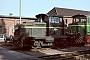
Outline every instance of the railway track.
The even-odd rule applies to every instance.
[[[90,60],[90,47],[89,46],[87,47],[75,47],[68,49],[70,48],[62,49],[54,49],[48,48],[34,49],[24,49],[24,50],[11,47],[10,45],[6,45],[3,43],[1,44],[0,42],[0,46],[1,46],[8,49],[20,52],[25,54],[34,56],[40,58],[44,59],[45,60]],[[72,50],[72,51],[71,52],[71,50]],[[40,54],[41,54],[41,55],[40,56]]]
[[[90,60],[90,50],[85,50],[87,51],[81,51],[69,53],[60,54],[54,55],[44,56],[38,58],[42,58],[46,60]]]

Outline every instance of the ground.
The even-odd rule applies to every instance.
[[[68,60],[68,59],[71,60],[69,59],[74,60],[82,59],[80,60],[85,59],[90,59],[90,47],[89,46],[79,47],[72,47],[61,49],[60,48],[56,49],[49,48],[35,49],[26,49],[28,48],[20,49],[15,47],[9,44],[5,44],[4,42],[0,42],[0,60],[61,60],[66,58]]]

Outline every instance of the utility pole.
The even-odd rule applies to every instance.
[[[21,0],[20,1],[20,25],[21,23]]]

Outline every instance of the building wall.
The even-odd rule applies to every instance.
[[[65,21],[67,19],[67,24],[73,23],[72,22],[72,18],[68,18],[64,18]]]
[[[0,34],[4,33],[2,34],[14,35],[14,27],[15,25],[20,23],[20,20],[19,19],[9,18],[0,18]],[[35,20],[27,19],[23,19],[21,20],[23,24],[23,22],[33,22]]]
[[[55,8],[51,10],[46,14],[51,15],[57,15],[57,12]]]

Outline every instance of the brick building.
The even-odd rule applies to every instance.
[[[6,16],[0,15],[0,35],[2,33],[10,35],[13,35],[14,33],[14,27],[15,25],[20,23],[20,18],[16,16]],[[36,20],[36,18],[23,17],[22,17],[21,21],[22,19],[22,23],[25,22],[31,22]]]
[[[50,10],[47,14],[52,15],[58,15],[66,17],[72,17],[72,16],[77,14],[90,15],[90,11],[77,10],[73,9],[62,8],[54,7],[54,8]],[[65,18],[63,19],[67,19],[68,24],[71,23],[72,23],[72,18]]]

